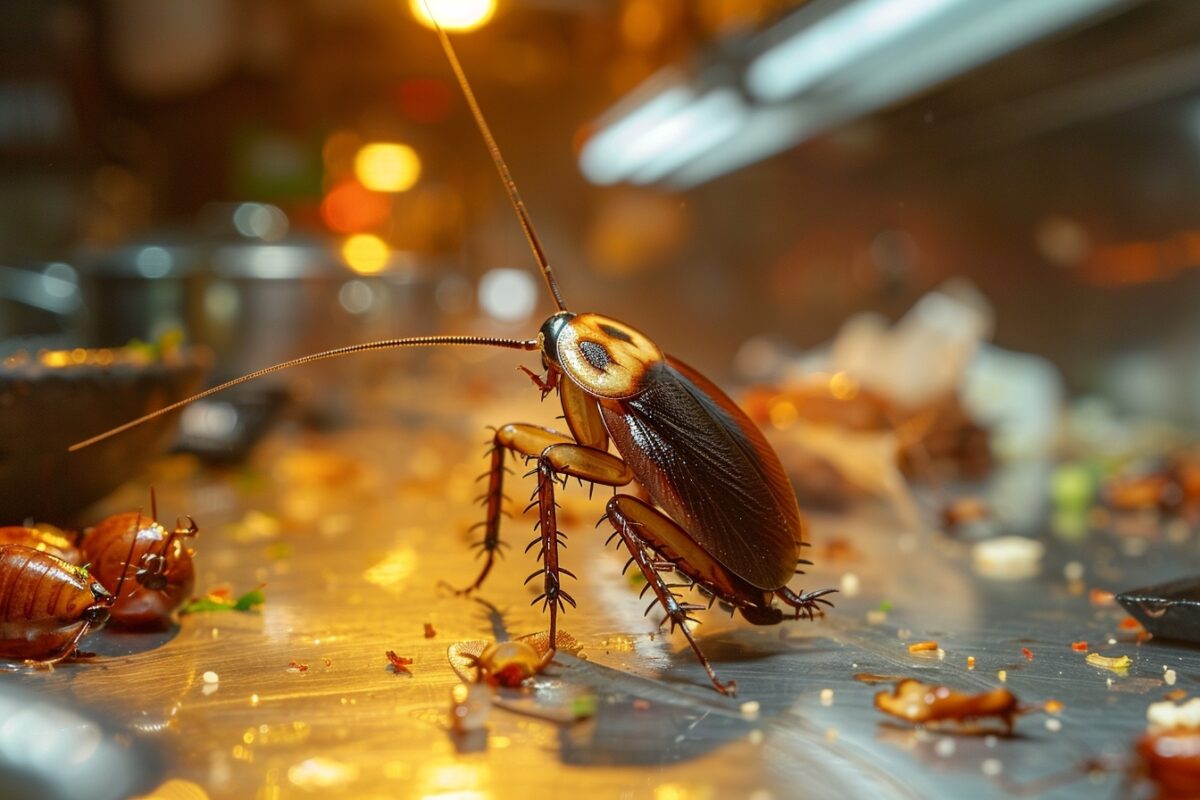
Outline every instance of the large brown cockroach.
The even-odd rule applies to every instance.
[[[107,518],[89,530],[81,545],[82,552],[97,580],[111,591],[135,565],[136,586],[116,601],[110,611],[112,622],[128,627],[144,627],[164,624],[181,604],[190,598],[195,582],[192,555],[184,540],[195,535],[199,529],[190,517],[180,518],[171,533],[156,521],[157,510],[152,491],[151,514],[149,518],[139,513],[120,513]],[[122,555],[127,549],[130,555],[122,560]]]
[[[541,577],[543,592],[536,598],[550,614],[550,641],[555,641],[558,612],[576,601],[561,587],[562,576],[576,576],[560,565],[555,487],[569,478],[615,488],[640,483],[651,503],[630,494],[613,494],[604,517],[643,575],[674,629],[680,628],[718,691],[730,694],[736,685],[720,681],[689,630],[690,614],[706,606],[681,601],[676,589],[689,584],[736,610],[754,624],[776,624],[787,618],[812,617],[831,589],[804,594],[787,587],[801,560],[804,529],[795,494],[777,455],[751,420],[724,392],[695,370],[663,352],[647,336],[627,324],[599,314],[568,312],[532,222],[445,32],[438,29],[440,41],[496,167],[558,311],[545,321],[534,339],[520,340],[472,336],[430,336],[377,341],[320,352],[250,373],[74,446],[80,448],[204,397],[279,370],[354,353],[419,346],[474,345],[540,352],[545,377],[529,372],[544,397],[554,391],[559,396],[569,433],[521,422],[499,426],[493,437],[481,550],[485,558],[481,573],[463,592],[479,589],[499,553],[505,462],[509,453],[536,462],[538,522],[539,568],[528,580]],[[690,584],[669,583],[664,575],[680,573]],[[789,608],[788,614],[773,604],[775,597]],[[609,453],[610,440],[621,457]]]
[[[62,531],[46,527],[0,526],[0,545],[20,545],[53,555],[73,565],[83,564],[83,557],[73,536]]]
[[[52,554],[19,544],[0,545],[0,658],[19,659],[36,666],[51,666],[74,655],[81,640],[91,631],[102,627],[109,619],[110,611],[124,586],[125,569],[111,594],[86,568],[71,564]],[[124,562],[128,566],[132,557],[132,544]]]

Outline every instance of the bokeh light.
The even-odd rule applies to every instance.
[[[433,17],[444,30],[463,32],[475,30],[487,23],[496,11],[496,0],[410,0],[410,7],[417,20],[427,27],[434,28]],[[430,12],[434,15],[431,19]]]
[[[415,150],[407,145],[395,143],[371,143],[360,148],[355,158],[354,165],[355,175],[364,187],[370,190],[382,192],[403,192],[413,187],[420,176],[421,166],[420,159]]]
[[[387,265],[391,257],[390,247],[380,237],[370,234],[357,234],[347,238],[343,244],[341,252],[344,260],[351,269],[360,274],[375,274],[381,272]]]
[[[481,277],[478,290],[478,301],[481,308],[486,314],[502,322],[519,322],[528,318],[534,309],[537,299],[538,288],[535,279],[528,271],[502,268],[490,270]]]
[[[350,179],[337,184],[327,193],[320,207],[321,217],[325,224],[334,231],[342,233],[356,233],[375,227],[387,219],[391,210],[391,200],[386,196],[369,190],[357,181]]]

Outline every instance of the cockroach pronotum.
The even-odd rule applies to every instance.
[[[541,602],[550,615],[550,642],[555,641],[558,612],[576,601],[561,587],[562,576],[576,577],[560,564],[555,488],[569,478],[615,488],[639,483],[651,501],[615,492],[603,518],[642,574],[673,628],[680,628],[718,692],[733,693],[735,683],[720,681],[690,631],[691,614],[706,606],[682,601],[676,589],[690,584],[707,596],[739,610],[752,624],[776,624],[787,618],[812,617],[833,589],[798,594],[786,586],[803,560],[804,526],[794,492],[779,459],[753,422],[724,392],[687,364],[662,352],[645,334],[622,322],[600,314],[569,312],[524,204],[445,31],[438,27],[437,35],[501,179],[557,310],[543,323],[535,338],[523,340],[465,335],[442,335],[383,340],[328,350],[265,368],[215,387],[73,446],[79,449],[202,398],[280,370],[355,353],[420,346],[480,346],[540,352],[543,375],[525,369],[543,395],[558,393],[569,433],[521,422],[499,426],[492,439],[481,550],[485,559],[479,575],[461,593],[479,590],[499,553],[505,462],[510,453],[536,463],[539,533],[530,546],[540,545],[540,568],[527,579],[542,579]],[[668,583],[671,573],[679,573],[688,583]],[[789,611],[773,605],[776,597]]]
[[[91,631],[102,627],[109,619],[110,611],[124,586],[124,572],[111,594],[85,567],[73,565],[56,556],[23,545],[10,544],[0,546],[0,658],[20,659],[33,666],[52,666],[74,655],[81,640]],[[133,551],[132,542],[125,563],[129,563]]]
[[[96,578],[111,591],[133,569],[136,586],[117,600],[110,610],[111,621],[129,627],[144,627],[164,624],[175,610],[191,596],[194,586],[194,569],[191,552],[184,541],[198,533],[198,526],[189,516],[177,520],[175,529],[169,532],[157,520],[156,502],[152,490],[150,518],[139,513],[120,513],[107,518],[89,530],[81,545],[82,552]],[[128,557],[121,559],[127,549]]]

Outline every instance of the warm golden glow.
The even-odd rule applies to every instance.
[[[355,156],[354,165],[355,175],[364,187],[373,191],[386,192],[403,192],[413,187],[419,178],[421,169],[421,161],[415,150],[408,145],[396,143],[371,143],[360,148]]]
[[[387,244],[379,237],[371,234],[357,234],[347,238],[343,244],[341,252],[346,263],[351,269],[360,274],[375,274],[381,272],[387,265],[390,259],[391,251]]]
[[[447,31],[465,32],[475,30],[487,23],[495,13],[497,0],[410,0],[410,7],[417,20],[427,27],[434,28],[433,18],[436,18],[438,24]],[[431,19],[430,12],[434,15]]]

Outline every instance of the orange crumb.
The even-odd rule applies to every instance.
[[[1021,651],[1023,655],[1027,660],[1032,661],[1034,656],[1033,652],[1029,648],[1023,647]]]
[[[398,656],[395,651],[389,650],[386,655],[393,669],[396,674],[403,672],[410,675],[413,673],[407,667],[415,662],[411,658]]]
[[[930,640],[913,643],[908,646],[908,652],[913,653],[935,651],[938,649],[938,642]]]
[[[1135,619],[1131,617],[1126,617],[1119,622],[1119,627],[1124,630],[1133,630],[1140,629],[1141,627],[1140,623]]]
[[[1043,708],[1047,713],[1054,714],[1060,713],[1064,709],[1064,704],[1060,701],[1052,699],[1046,701],[1043,706]]]
[[[1072,650],[1078,652],[1082,652],[1086,653],[1088,650],[1088,644],[1086,640],[1073,642],[1071,645]]]
[[[1089,593],[1089,599],[1092,605],[1097,606],[1108,606],[1115,604],[1115,597],[1113,593],[1109,591],[1093,588]]]
[[[428,623],[424,623],[424,637],[428,639],[429,638],[433,638],[436,636],[436,632],[432,624],[427,622]]]
[[[975,666],[975,656],[967,656],[967,667],[969,670],[973,670]]]
[[[309,668],[307,664],[299,662],[293,660],[289,662],[288,668],[296,671],[302,673],[307,672]]]

